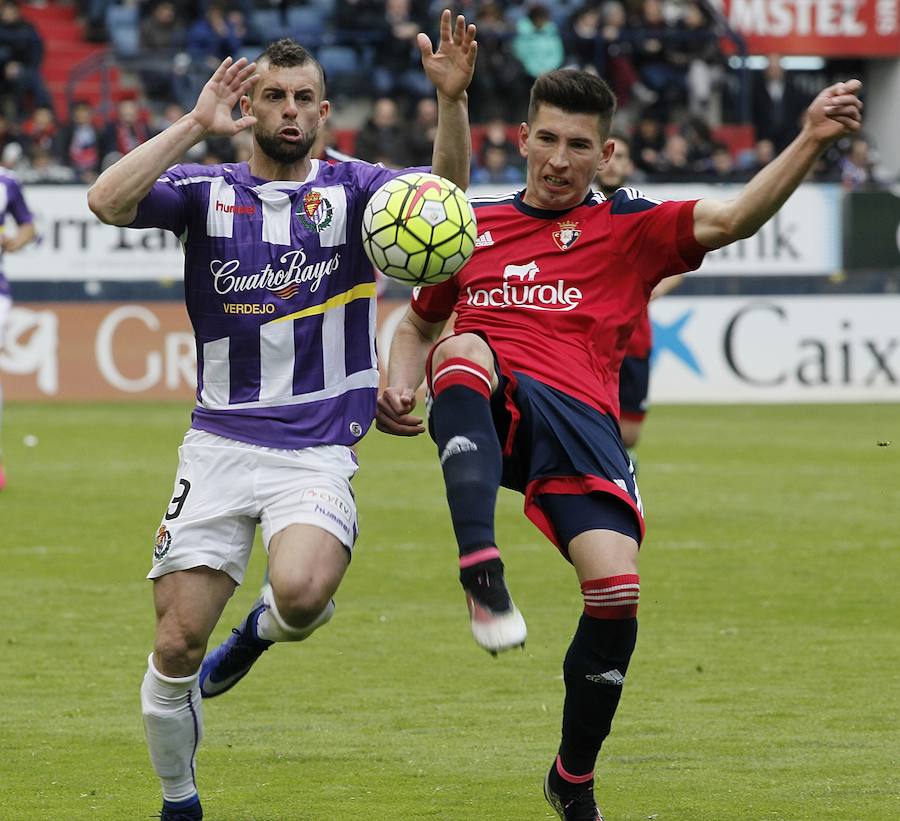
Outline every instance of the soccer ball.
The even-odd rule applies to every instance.
[[[401,175],[387,182],[372,195],[365,209],[362,222],[362,242],[367,255],[374,266],[391,279],[413,286],[433,285],[445,281],[459,271],[472,255],[477,232],[474,212],[463,191],[450,181],[434,174],[413,172]]]

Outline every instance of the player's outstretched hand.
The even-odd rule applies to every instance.
[[[806,127],[816,139],[824,143],[828,143],[838,138],[859,130],[861,126],[863,105],[858,95],[862,87],[861,81],[854,79],[838,83],[823,90],[810,105],[807,111]]]
[[[413,436],[423,433],[425,429],[422,418],[410,415],[416,406],[415,392],[407,388],[403,389],[388,387],[378,397],[377,402],[376,425],[377,429],[383,432],[400,436]]]
[[[440,44],[435,52],[429,37],[424,33],[417,34],[417,44],[421,52],[423,68],[439,94],[451,99],[457,99],[466,91],[473,77],[475,61],[477,55],[476,28],[473,24],[467,25],[463,15],[457,16],[455,25],[451,27],[451,12],[446,8],[442,13],[440,21]]]
[[[191,114],[196,122],[202,126],[208,135],[230,137],[251,126],[256,122],[256,118],[250,115],[234,120],[232,113],[241,96],[249,92],[259,79],[255,73],[256,65],[243,57],[235,62],[228,56],[219,66],[204,86]]]

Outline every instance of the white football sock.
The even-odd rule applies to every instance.
[[[153,767],[161,780],[164,800],[181,801],[189,798],[197,793],[194,768],[196,751],[203,734],[201,699],[198,681],[199,672],[189,677],[177,678],[167,677],[156,670],[151,652],[141,689],[141,700],[146,739]]]
[[[331,600],[313,622],[302,628],[295,628],[287,624],[277,608],[271,586],[267,584],[263,589],[262,594],[263,600],[268,607],[259,617],[257,624],[257,637],[270,641],[301,641],[309,637],[314,631],[328,622],[333,616],[335,609],[335,601]]]

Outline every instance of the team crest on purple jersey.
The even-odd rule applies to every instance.
[[[565,251],[572,247],[579,238],[582,232],[578,227],[578,221],[563,221],[558,223],[559,230],[552,233],[554,241],[561,251]]]
[[[304,196],[301,206],[296,212],[300,222],[307,229],[321,232],[331,224],[334,211],[331,202],[318,191],[312,190]]]

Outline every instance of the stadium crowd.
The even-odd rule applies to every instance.
[[[76,0],[85,40],[108,44],[131,83],[105,116],[86,101],[74,100],[65,112],[56,110],[40,70],[47,58],[39,30],[23,16],[17,0],[0,2],[0,164],[15,171],[23,182],[93,182],[99,171],[176,120],[196,96],[209,70],[228,54],[252,58],[267,41],[289,34],[318,54],[329,77],[329,94],[369,110],[349,138],[332,131],[329,142],[350,154],[394,167],[429,163],[437,107],[419,68],[416,32],[429,30],[440,2],[429,0],[128,0]],[[518,109],[536,75],[566,65],[598,73],[609,81],[619,100],[618,128],[631,139],[636,168],[635,182],[740,182],[749,179],[797,134],[800,118],[811,98],[797,72],[783,70],[779,56],[771,54],[767,68],[753,73],[742,114],[738,76],[723,53],[721,26],[700,0],[591,0],[547,3],[510,0],[469,0],[458,5],[477,24],[480,54],[470,96],[471,118],[477,125],[472,183],[517,184],[524,181],[524,164],[515,145],[515,128],[526,114]],[[821,160],[812,177],[818,181],[840,181],[850,190],[890,182],[879,168],[874,147],[864,134],[840,142]],[[245,160],[249,154],[249,141],[244,138],[197,145],[189,160],[209,163]],[[742,140],[723,139],[723,124],[739,123],[745,115],[752,121]],[[35,5],[59,0],[32,0]]]

